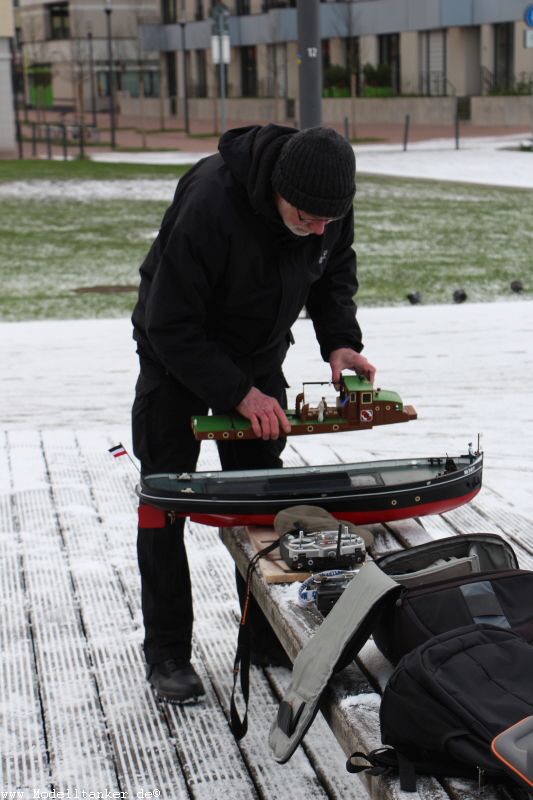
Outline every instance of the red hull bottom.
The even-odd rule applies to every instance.
[[[459,497],[448,498],[436,501],[404,507],[387,509],[350,511],[345,512],[329,511],[334,517],[360,525],[389,522],[445,512],[456,508],[471,501],[475,495],[479,492],[479,488],[474,491]],[[202,524],[216,527],[253,526],[267,527],[272,526],[275,514],[213,514],[200,513],[196,514],[183,514],[179,516],[190,516],[191,521]]]

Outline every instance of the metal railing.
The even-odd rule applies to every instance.
[[[421,71],[419,75],[419,93],[424,96],[455,96],[456,92],[456,88],[447,78],[445,73],[439,70],[430,70],[428,71]]]
[[[78,123],[70,124],[59,122],[49,122],[21,121],[17,120],[16,129],[19,157],[23,159],[24,149],[24,142],[29,141],[31,149],[31,156],[36,157],[38,153],[38,145],[45,143],[47,158],[52,159],[54,148],[59,148],[64,160],[69,159],[69,151],[81,158],[85,157],[86,144],[98,142],[100,137],[99,130],[92,125],[83,125]]]

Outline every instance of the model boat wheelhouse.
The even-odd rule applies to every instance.
[[[379,388],[374,389],[370,382],[355,375],[341,376],[339,395],[334,404],[328,405],[323,397],[314,407],[307,401],[304,388],[325,383],[303,383],[303,391],[296,396],[295,410],[285,411],[292,429],[288,435],[305,435],[321,433],[335,433],[344,431],[369,429],[377,425],[405,422],[418,418],[415,409],[409,405],[404,405],[400,397],[396,392]],[[192,430],[196,439],[255,439],[250,422],[238,413],[225,415],[196,416],[191,419]]]

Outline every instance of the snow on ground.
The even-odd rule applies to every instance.
[[[485,476],[492,489],[508,497],[518,511],[533,513],[533,499],[530,488],[533,475],[533,302],[517,300],[497,303],[360,309],[359,316],[365,336],[367,357],[378,367],[377,386],[398,391],[406,403],[414,404],[420,418],[410,423],[376,428],[370,431],[306,438],[311,458],[319,457],[321,443],[331,444],[344,462],[361,460],[360,451],[378,458],[461,453],[481,433],[486,454]],[[4,344],[2,392],[0,396],[0,415],[5,428],[57,428],[104,427],[112,430],[118,442],[129,443],[129,418],[137,367],[129,319],[0,323],[0,336]],[[294,327],[296,345],[291,349],[285,365],[292,400],[305,380],[329,380],[328,366],[321,361],[310,320],[300,319]]]
[[[108,201],[113,200],[121,200],[126,197],[130,200],[171,201],[176,187],[176,180],[160,180],[156,179],[136,180],[76,180],[59,181],[47,180],[39,180],[15,181],[0,183],[0,199],[19,199],[23,197],[29,200],[50,199],[69,199],[74,201],[85,202],[96,200]]]
[[[421,178],[519,188],[533,188],[533,153],[519,150],[519,146],[525,137],[512,136],[510,137],[465,139],[461,140],[459,149],[455,149],[455,141],[451,139],[413,143],[406,152],[399,152],[391,146],[384,148],[369,145],[356,147],[358,172],[379,175],[389,175],[408,178]]]
[[[362,173],[442,180],[452,180],[469,183],[526,188],[533,188],[533,153],[520,151],[518,147],[525,142],[526,137],[517,133],[507,136],[462,138],[458,150],[454,138],[429,140],[410,144],[404,153],[402,144],[371,144],[355,146],[358,173]],[[111,162],[116,161],[135,163],[174,164],[194,163],[209,153],[140,152],[119,154],[111,153],[100,153],[93,156],[94,160]]]

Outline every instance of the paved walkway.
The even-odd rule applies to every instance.
[[[178,118],[167,119],[162,127],[159,119],[148,119],[120,116],[117,121],[116,140],[117,149],[140,150],[146,147],[152,150],[168,150],[188,152],[215,152],[218,142],[218,134],[214,132],[212,122],[194,120],[191,124],[191,134],[187,135]],[[361,124],[350,129],[350,138],[362,142],[403,143],[404,135],[403,121],[396,124]],[[530,128],[523,126],[474,126],[467,122],[460,122],[460,137],[499,136],[514,134],[528,136],[531,132]],[[409,142],[456,137],[452,119],[449,125],[410,125]],[[110,150],[109,115],[97,114],[98,134],[90,139],[86,149],[88,154]],[[64,118],[54,112],[46,112],[40,119],[43,125],[58,123],[63,118],[68,125],[75,119]],[[251,124],[264,124],[270,120],[253,120],[245,121],[228,119],[226,129]],[[38,142],[35,149],[39,157],[48,156],[48,148],[44,142]],[[25,141],[23,147],[25,159],[33,156],[32,141]],[[62,148],[58,143],[51,147],[53,157],[62,157]],[[78,151],[78,144],[68,146],[72,155]],[[24,136],[30,137],[30,126],[24,126]],[[28,122],[36,119],[34,112],[28,114]],[[339,132],[344,133],[344,125],[337,125]],[[85,121],[89,125],[92,119],[88,114]]]

